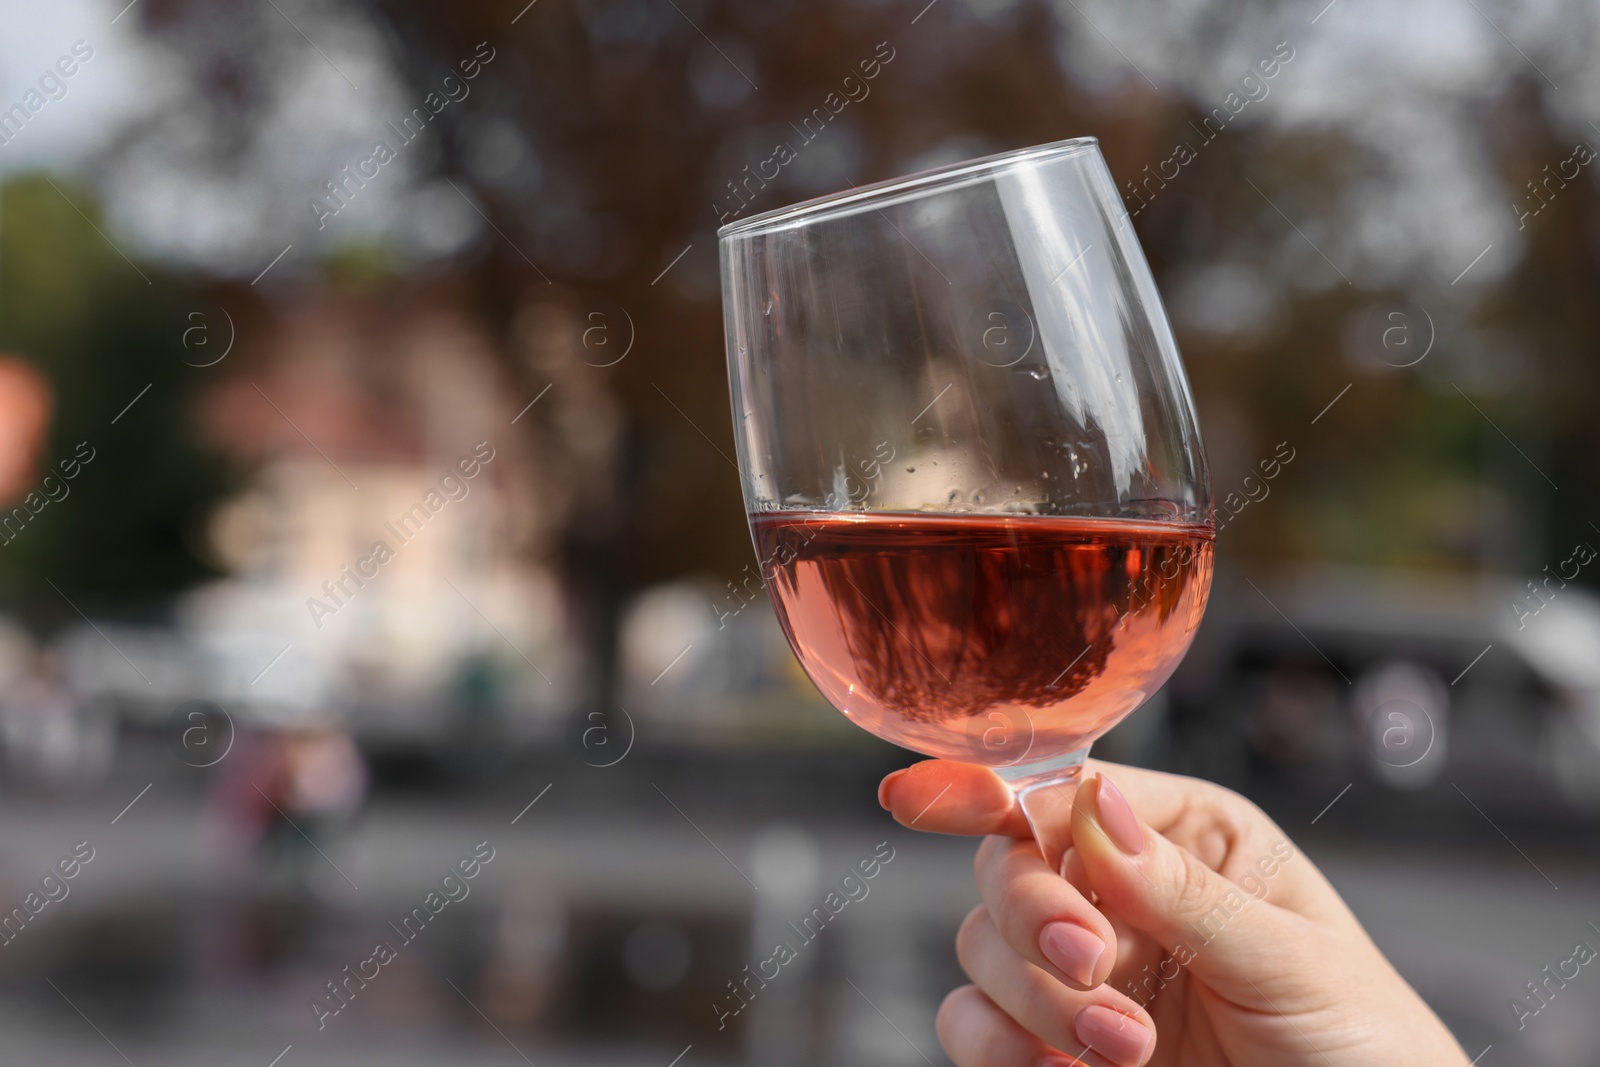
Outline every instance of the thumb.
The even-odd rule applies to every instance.
[[[1293,969],[1292,954],[1305,945],[1314,928],[1304,918],[1246,893],[1191,853],[1139,821],[1119,789],[1102,773],[1078,791],[1073,810],[1073,837],[1078,860],[1101,908],[1156,940],[1176,964],[1187,969],[1221,995],[1235,1002],[1265,1008],[1271,979]],[[1176,968],[1163,979],[1177,976]]]

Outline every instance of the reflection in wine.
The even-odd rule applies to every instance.
[[[1181,660],[1203,613],[1211,578],[1213,534],[1209,526],[1127,520],[988,514],[776,512],[757,513],[751,520],[778,617],[808,674],[829,701],[870,732],[929,755],[995,764],[1048,759],[1082,748],[1155,692]],[[998,723],[1024,726],[1028,750],[972,742]]]

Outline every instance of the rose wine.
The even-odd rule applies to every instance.
[[[1013,515],[774,511],[751,517],[762,567],[782,627],[808,676],[832,704],[864,728],[887,740],[929,755],[992,765],[1030,763],[1080,749],[1142,703],[1168,678],[1186,651],[1203,614],[1211,580],[1214,533],[1210,525]]]

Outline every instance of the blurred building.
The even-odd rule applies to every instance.
[[[575,681],[561,592],[549,563],[554,516],[540,487],[547,474],[515,423],[530,401],[509,387],[494,342],[445,285],[347,293],[315,291],[272,310],[257,337],[241,338],[234,371],[206,398],[200,416],[207,435],[247,473],[237,493],[217,511],[208,531],[209,548],[231,575],[185,597],[181,623],[207,657],[217,699],[245,700],[276,715],[343,707],[365,734],[428,734],[444,724],[443,710],[501,719],[521,733],[536,732],[564,709]]]

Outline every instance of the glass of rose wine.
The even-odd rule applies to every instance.
[[[1091,742],[1145,702],[1178,666],[1202,617],[1212,577],[1214,515],[1193,400],[1155,283],[1094,138],[1078,138],[946,167],[821,198],[728,224],[719,233],[729,374],[740,474],[761,570],[783,631],[809,678],[836,708],[870,733],[926,755],[987,765],[1011,783],[1052,866],[1060,863],[1071,800]]]

